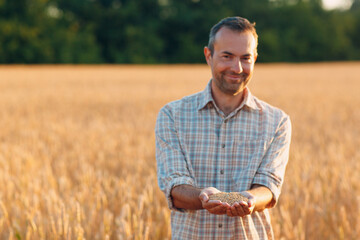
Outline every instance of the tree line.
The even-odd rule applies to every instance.
[[[207,44],[210,28],[222,18],[235,15],[248,18],[251,22],[255,22],[259,37],[259,62],[288,62],[360,60],[360,0],[354,0],[350,9],[344,10],[324,10],[321,0],[177,0],[9,0],[0,0],[0,63],[142,63],[204,63],[203,48]]]

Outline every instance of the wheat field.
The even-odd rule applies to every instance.
[[[206,65],[178,65],[136,66],[131,65],[111,66],[0,66],[0,239],[58,239],[95,239],[171,239],[170,214],[164,197],[157,185],[154,134],[155,122],[158,110],[168,102],[204,89],[210,77],[210,71]],[[360,84],[360,62],[343,63],[291,64],[257,64],[250,88],[254,95],[286,111],[292,119],[293,131],[290,158],[279,203],[271,212],[276,239],[360,239],[360,233]]]

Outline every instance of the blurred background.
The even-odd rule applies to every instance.
[[[152,64],[161,63],[204,63],[203,48],[207,43],[210,28],[222,18],[235,15],[246,17],[252,22],[256,22],[259,39],[259,62],[300,62],[360,60],[360,0],[207,0],[10,0],[0,0],[0,64],[19,63],[23,64],[50,63],[120,63]]]
[[[285,240],[354,240],[360,237],[360,107],[360,0],[28,0],[0,0],[0,126],[4,126],[0,132],[0,240],[64,240],[75,239],[106,240],[129,239],[134,240],[171,239],[170,216],[165,197],[157,186],[154,130],[157,113],[166,103],[203,90],[212,75],[203,57],[203,47],[207,44],[210,28],[224,17],[237,15],[245,17],[256,24],[259,37],[258,62],[282,62],[257,65],[250,87],[255,96],[282,109],[291,116],[293,127],[291,151],[281,197],[277,207],[272,210],[272,221],[276,239]],[[203,63],[199,64],[171,64],[167,63]],[[90,63],[99,65],[70,65]],[[124,65],[120,64],[150,64],[146,65]]]

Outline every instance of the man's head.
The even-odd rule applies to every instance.
[[[209,48],[212,54],[213,54],[215,38],[217,33],[221,28],[225,27],[236,32],[242,33],[243,32],[247,32],[245,31],[252,33],[255,39],[256,43],[255,55],[257,56],[258,35],[257,34],[255,27],[255,23],[250,23],[247,19],[240,17],[229,17],[223,19],[211,28],[209,36],[208,48]]]
[[[231,17],[222,20],[211,29],[209,43],[208,47],[205,47],[204,52],[206,60],[212,71],[213,78],[212,85],[213,91],[219,91],[228,95],[237,95],[238,93],[242,93],[248,84],[252,76],[255,62],[257,58],[257,39],[258,39],[254,25],[244,18],[236,17]]]

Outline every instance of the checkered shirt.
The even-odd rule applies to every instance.
[[[291,125],[289,117],[282,111],[254,97],[247,87],[243,103],[235,110],[226,117],[216,105],[211,93],[211,80],[205,90],[198,93],[170,103],[161,109],[158,116],[155,130],[156,138],[156,151],[158,182],[160,189],[165,193],[171,213],[171,219],[172,239],[274,239],[268,208],[261,212],[255,212],[244,217],[229,217],[225,215],[214,215],[205,210],[192,210],[178,209],[173,206],[170,194],[172,187],[185,184],[200,188],[214,187],[224,192],[238,192],[249,190],[253,184],[264,185],[273,193],[272,206],[276,204],[281,190],[286,166],[288,161],[291,132]]]

